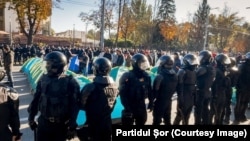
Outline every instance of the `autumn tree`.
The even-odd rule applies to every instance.
[[[203,0],[202,3],[203,4],[200,4],[197,11],[194,16],[193,21],[195,26],[193,30],[192,31],[191,35],[194,40],[195,45],[194,43],[193,45],[195,46],[196,50],[201,50],[203,49],[205,40],[204,40],[207,21],[207,19],[209,15],[210,11],[210,7],[207,2],[207,0]]]
[[[111,34],[111,30],[115,28],[114,15],[114,9],[116,4],[115,0],[110,0],[105,2],[104,17],[104,30],[109,32],[109,37]],[[85,12],[80,12],[79,17],[84,22],[93,24],[96,28],[100,28],[101,26],[101,19],[102,11],[101,13],[102,7],[101,5],[100,8],[96,10],[91,11],[87,13]]]
[[[188,50],[190,38],[190,32],[192,29],[192,25],[193,27],[192,23],[188,22],[184,22],[186,23],[182,23],[177,26],[177,34],[178,42],[181,47],[186,48],[186,50]]]
[[[20,30],[27,38],[27,44],[32,44],[33,42],[33,35],[37,34],[37,32],[41,30],[41,27],[42,21],[46,20],[50,15],[51,17],[52,5],[52,1],[50,0],[4,0],[7,2],[11,2],[11,4],[10,9],[14,10],[16,12],[17,16],[17,20],[19,24],[20,28]]]
[[[238,12],[231,12],[229,6],[228,8],[226,4],[222,12],[216,19],[216,25],[211,28],[212,31],[214,31],[210,33],[212,33],[214,37],[212,38],[216,38],[215,47],[216,47],[218,51],[228,50],[233,47],[232,44],[234,41],[236,36],[241,36],[236,34],[238,34],[237,31],[241,30],[241,27],[239,26],[243,20],[243,18],[238,17]]]
[[[146,0],[132,0],[131,3],[131,10],[132,18],[136,21],[134,24],[134,29],[133,33],[129,35],[129,38],[133,41],[135,45],[144,44],[149,44],[150,41],[152,36],[152,32],[151,30],[153,26],[152,21],[152,6],[148,5],[150,6],[147,5]]]
[[[165,42],[168,48],[169,45],[170,46],[173,39],[176,34],[177,30],[176,26],[175,13],[176,11],[175,4],[174,0],[161,0],[158,6],[159,8],[157,15],[156,24],[156,29],[153,36],[154,36],[153,41],[154,42]]]
[[[123,11],[121,16],[119,26],[120,24],[120,32],[118,33],[120,38],[124,39],[125,43],[126,43],[127,40],[130,34],[131,34],[135,31],[136,23],[135,25],[136,21],[133,18],[131,9],[128,6],[126,2],[123,7]],[[126,48],[126,45],[125,46]]]

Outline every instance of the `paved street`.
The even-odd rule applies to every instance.
[[[22,141],[32,141],[33,139],[33,133],[28,126],[27,121],[27,115],[28,115],[27,111],[28,105],[30,102],[33,96],[33,95],[30,94],[30,88],[29,83],[25,74],[21,72],[20,73],[21,66],[14,66],[14,70],[13,73],[15,89],[19,92],[20,98],[20,108],[19,108],[21,124],[21,131],[23,134]],[[172,111],[172,115],[171,117],[173,122],[176,112],[176,101],[177,100],[173,99]],[[152,113],[149,113],[148,115],[148,119],[147,124],[152,124]],[[194,122],[193,114],[191,115],[190,124],[191,124],[195,123]],[[247,115],[249,119],[250,117],[249,111],[248,110]],[[233,120],[233,114],[231,117],[231,120]],[[247,124],[250,122],[246,122],[242,124]],[[74,141],[78,141],[78,139],[74,139]],[[6,81],[6,79],[2,81]],[[1,67],[0,69],[2,69]]]

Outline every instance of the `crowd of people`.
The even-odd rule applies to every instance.
[[[80,140],[103,141],[112,141],[112,123],[111,114],[114,109],[118,94],[124,108],[121,114],[121,125],[145,125],[148,119],[148,112],[152,112],[153,119],[151,125],[190,125],[189,121],[192,110],[194,110],[195,125],[222,125],[229,124],[231,113],[235,118],[232,124],[237,124],[247,121],[246,112],[250,98],[249,94],[250,84],[250,52],[241,57],[234,57],[225,53],[219,53],[215,54],[210,51],[206,50],[191,53],[189,52],[185,53],[140,49],[111,49],[106,46],[103,50],[99,48],[82,48],[46,47],[42,49],[37,46],[24,46],[29,49],[28,53],[21,48],[18,54],[16,50],[21,46],[14,46],[14,49],[4,44],[3,51],[3,60],[4,66],[10,63],[22,63],[31,57],[42,57],[46,63],[45,67],[47,71],[38,81],[36,90],[33,99],[30,104],[28,110],[29,115],[28,120],[30,128],[37,132],[37,140],[40,141],[64,141],[78,136]],[[79,57],[79,73],[86,76],[90,74],[94,75],[93,81],[85,86],[80,90],[80,87],[76,80],[70,75],[65,75],[66,66],[70,63],[70,59],[76,55]],[[80,109],[85,110],[87,119],[85,124],[88,125],[88,132],[77,132],[76,118]],[[20,140],[22,134],[19,132],[20,122],[15,121],[15,124],[10,121],[5,125],[1,126],[0,133],[12,131],[4,129],[10,125],[15,125],[14,129],[15,133],[5,135],[11,141],[12,135],[16,140]],[[130,68],[127,72],[123,73],[119,80],[119,87],[109,75],[112,68],[118,66],[124,66]],[[171,119],[172,101],[172,96],[177,93],[177,112],[173,124]],[[236,103],[233,114],[231,107],[232,89],[236,88]],[[8,74],[7,71],[11,72],[11,68],[5,67],[6,73],[10,82],[10,87],[14,88],[12,74]],[[148,72],[153,66],[157,67],[156,77],[152,80]],[[40,113],[37,122],[34,117]],[[14,116],[18,117],[17,111]],[[7,57],[9,61],[5,61]],[[149,103],[145,103],[147,99]]]

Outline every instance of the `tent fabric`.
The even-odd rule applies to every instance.
[[[69,67],[68,70],[69,70],[76,73],[79,71],[79,60],[77,55],[73,57],[70,59]]]

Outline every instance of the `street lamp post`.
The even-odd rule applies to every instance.
[[[218,9],[218,7],[214,7],[216,8],[207,9],[207,15],[208,14],[206,18],[205,25],[205,31],[204,44],[203,50],[206,50],[207,40],[208,36],[208,32],[209,18],[209,11],[208,10],[211,10]]]
[[[75,24],[73,24],[73,48],[75,45]]]
[[[90,23],[86,22],[86,26],[85,37],[85,46],[87,49],[87,34],[88,30],[87,32],[88,26],[88,24]]]
[[[105,7],[105,0],[102,0],[102,9],[101,22],[101,32],[100,37],[101,35],[100,40],[100,46],[103,50],[104,46],[104,21]]]
[[[10,32],[9,30],[10,34],[9,33],[10,37],[10,46],[12,46],[13,40],[13,39],[12,35],[13,37],[12,32],[12,16],[11,15],[13,14],[10,14],[9,19],[9,28]],[[12,0],[11,0],[9,4],[10,4],[9,7],[11,7],[12,3]],[[12,13],[12,11],[10,8],[11,11]]]

